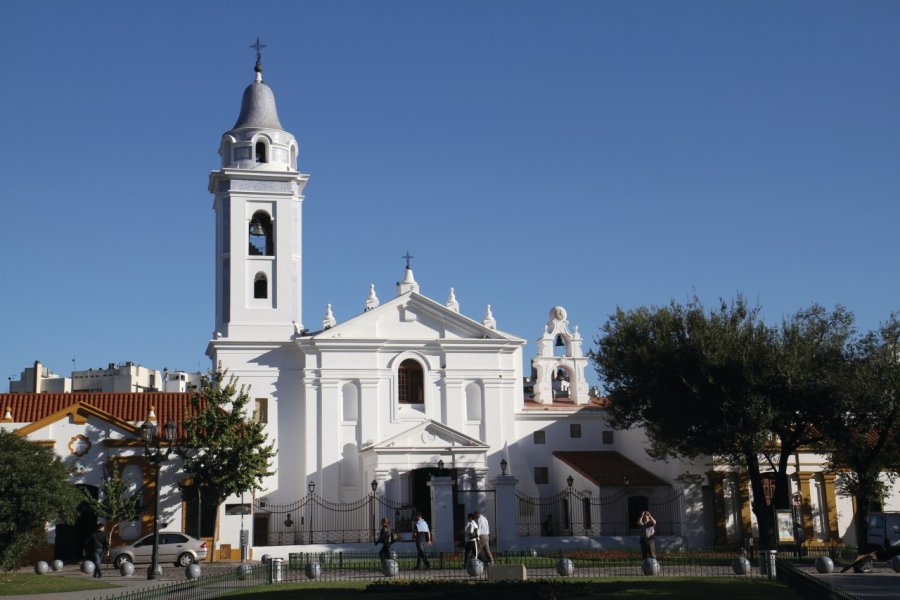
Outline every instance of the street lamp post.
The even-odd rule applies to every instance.
[[[161,463],[167,459],[171,453],[172,449],[171,443],[175,440],[177,425],[170,419],[163,428],[164,438],[168,447],[164,452],[161,447],[162,441],[158,435],[158,429],[156,423],[148,419],[141,426],[141,436],[145,446],[147,460],[154,465],[155,472],[154,477],[155,482],[154,497],[153,530],[153,545],[151,563],[147,576],[148,580],[156,580],[159,576],[158,572],[159,566],[158,556],[159,536],[159,515],[160,477]]]
[[[571,474],[565,479],[568,487],[568,498],[566,504],[567,511],[566,514],[567,526],[570,530],[570,534],[574,534],[574,528],[573,517],[574,511],[572,506],[573,498],[572,491],[574,480]]]
[[[377,490],[378,484],[377,480],[373,479],[370,484],[371,490],[372,491],[370,499],[371,515],[372,531],[373,537],[373,541],[377,541],[376,523],[375,508],[375,495]]]
[[[309,544],[313,544],[313,527],[314,525],[313,520],[314,512],[313,499],[316,485],[314,481],[310,480],[308,483],[309,499]]]

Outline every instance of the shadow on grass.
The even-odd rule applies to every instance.
[[[31,573],[6,573],[0,572],[0,596],[12,595],[61,593],[94,589],[98,590],[120,587],[89,577],[76,577],[50,574],[42,575]]]
[[[648,579],[608,580],[589,582],[564,582],[534,581],[510,583],[470,583],[436,582],[384,583],[350,587],[312,587],[307,584],[293,584],[261,587],[232,594],[229,598],[251,599],[263,597],[267,600],[296,599],[300,590],[304,600],[411,600],[425,598],[429,600],[493,600],[504,597],[517,600],[576,600],[594,598],[625,598],[629,600],[689,599],[694,600],[794,600],[799,598],[785,586],[776,582],[730,579],[690,578]]]

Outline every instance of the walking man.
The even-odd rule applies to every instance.
[[[464,537],[465,543],[463,568],[465,569],[469,562],[470,558],[477,558],[478,553],[477,548],[479,535],[479,531],[474,513],[469,513],[467,519],[467,523],[464,529]]]
[[[101,566],[103,557],[108,549],[108,544],[104,530],[104,524],[98,523],[95,531],[91,533],[88,539],[88,545],[95,567],[93,578],[102,578]]]
[[[478,511],[474,512],[477,524],[479,537],[477,545],[479,552],[483,554],[484,558],[483,562],[487,564],[493,564],[494,560],[489,547],[489,540],[490,530],[488,521],[486,517]]]
[[[417,561],[415,569],[420,571],[422,562],[425,566],[425,570],[430,570],[430,563],[425,553],[425,545],[431,546],[432,542],[431,533],[427,523],[419,512],[415,516],[414,531],[417,554]]]

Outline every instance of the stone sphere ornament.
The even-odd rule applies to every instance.
[[[39,561],[35,564],[34,569],[35,573],[41,575],[46,574],[50,569],[50,565],[45,561]]]
[[[252,572],[252,565],[244,563],[238,566],[236,570],[236,574],[238,578],[242,580],[250,576]]]
[[[121,576],[125,577],[129,577],[133,575],[134,571],[134,565],[128,561],[123,561],[118,570]]]
[[[892,557],[890,562],[890,566],[894,572],[896,572],[900,573],[900,555],[899,555]]]
[[[188,566],[185,570],[185,574],[186,578],[190,580],[197,579],[201,576],[201,566],[195,563]]]
[[[476,558],[472,558],[467,562],[465,570],[467,574],[472,577],[481,577],[484,573],[484,563]]]
[[[383,574],[387,577],[396,577],[399,573],[399,564],[396,560],[388,559],[383,561],[381,570]]]
[[[649,557],[643,560],[641,564],[642,573],[647,576],[655,576],[659,574],[660,566],[658,561],[655,558]]]
[[[739,556],[734,558],[732,562],[732,567],[735,574],[742,575],[748,575],[751,570],[751,563],[745,556]]]
[[[826,556],[819,556],[815,562],[815,567],[817,572],[823,574],[832,573],[834,566],[832,559]]]
[[[321,573],[321,567],[319,563],[315,562],[311,562],[306,564],[304,571],[307,578],[312,579],[316,579],[320,577]]]
[[[58,559],[57,559],[53,561],[52,560],[51,567],[53,571],[60,571],[63,569],[64,565],[63,561]]]
[[[88,560],[84,560],[81,564],[81,572],[90,575],[94,573],[95,569],[95,565],[93,561]]]
[[[271,559],[272,558],[271,555],[267,554],[263,554],[261,558],[261,562],[264,564],[267,564]]]
[[[557,573],[561,576],[567,577],[574,575],[575,568],[574,564],[572,560],[567,558],[562,558],[558,560],[556,567]]]

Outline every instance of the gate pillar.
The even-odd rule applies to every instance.
[[[495,522],[492,526],[494,530],[498,550],[507,549],[517,544],[517,517],[518,513],[516,499],[516,485],[518,480],[511,475],[498,475],[494,481],[495,489]]]
[[[454,481],[453,477],[433,476],[427,484],[431,490],[431,517],[432,521],[429,525],[432,533],[433,549],[442,552],[452,552],[454,548],[453,497],[453,489]]]

